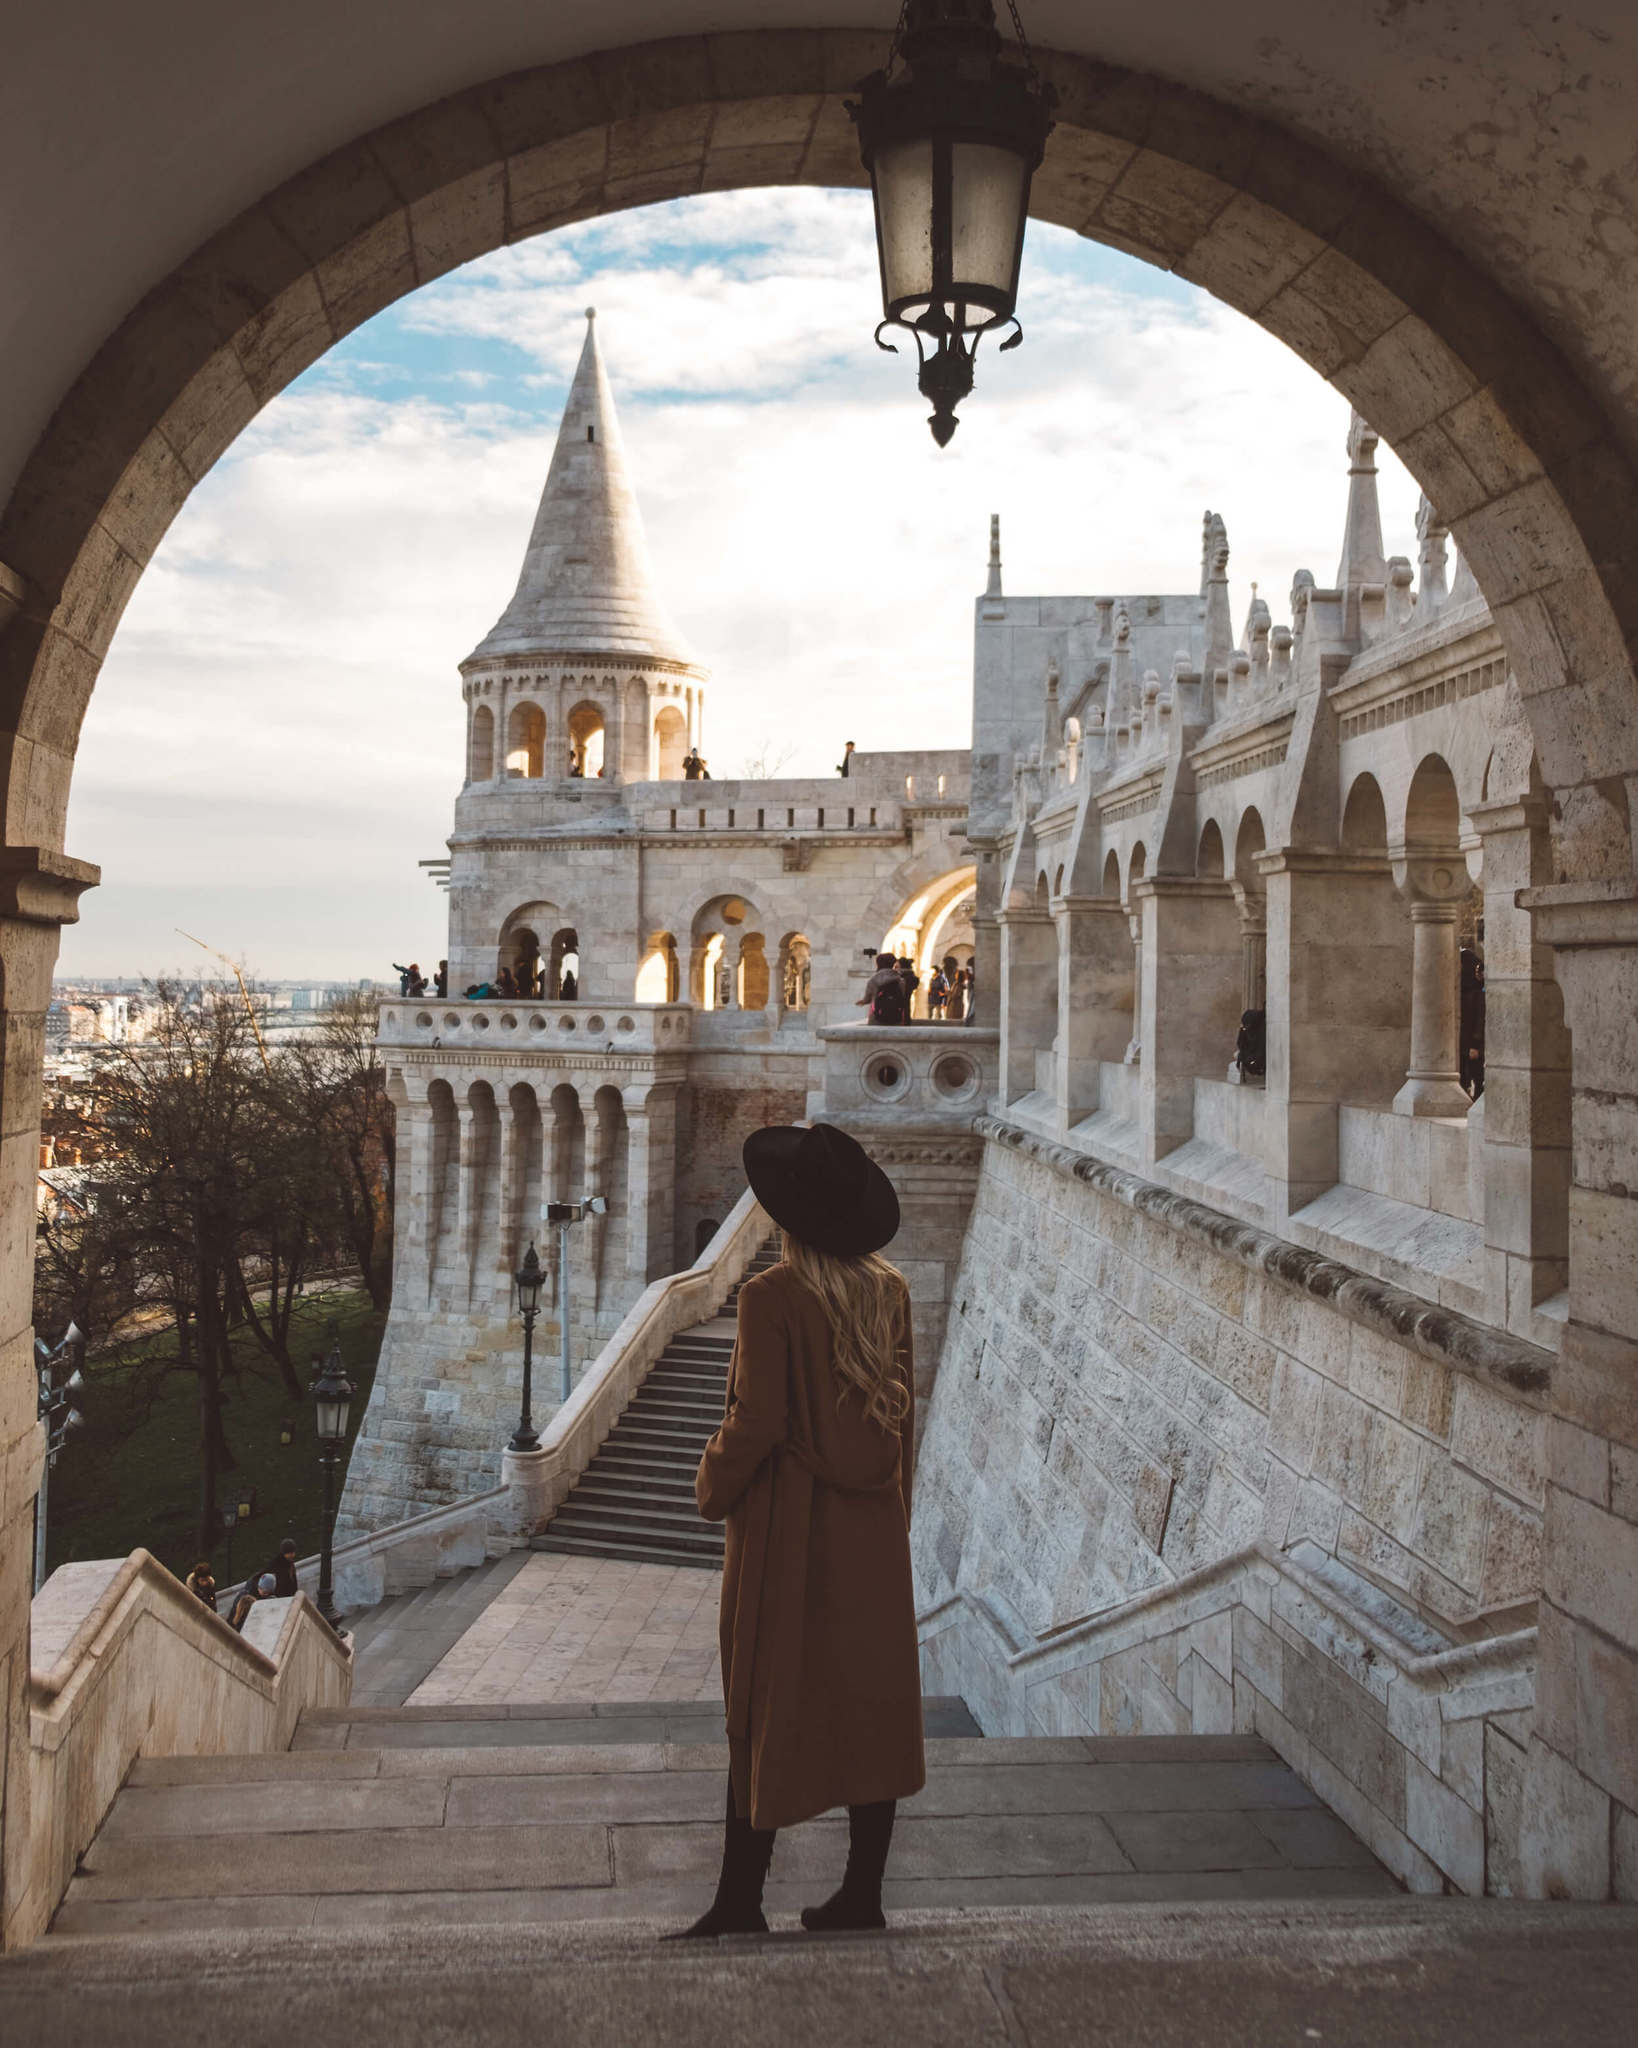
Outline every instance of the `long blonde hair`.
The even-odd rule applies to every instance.
[[[889,1261],[874,1253],[855,1258],[828,1254],[797,1239],[783,1232],[783,1261],[823,1305],[832,1330],[832,1360],[839,1386],[838,1409],[851,1390],[862,1395],[866,1417],[887,1432],[897,1434],[910,1408],[910,1393],[897,1369],[901,1353],[899,1327],[908,1292],[903,1276]]]

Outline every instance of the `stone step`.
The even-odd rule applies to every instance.
[[[625,1531],[652,1530],[655,1534],[691,1542],[698,1536],[720,1551],[723,1540],[719,1527],[702,1520],[693,1501],[669,1500],[647,1493],[639,1494],[629,1489],[616,1489],[611,1496],[583,1498],[578,1488],[555,1515],[553,1523],[567,1533],[586,1536],[604,1529]]]
[[[576,1484],[565,1505],[607,1505],[641,1500],[667,1506],[685,1507],[690,1514],[695,1513],[696,1493],[692,1479],[680,1473],[676,1477],[651,1475],[634,1484],[631,1475],[611,1470],[596,1478],[586,1477]]]
[[[722,1554],[686,1551],[659,1540],[576,1536],[565,1532],[554,1534],[557,1524],[555,1519],[543,1533],[531,1539],[531,1548],[542,1552],[702,1569],[717,1572],[721,1570]]]
[[[77,1870],[51,1939],[162,1929],[229,1931],[250,1939],[289,1926],[364,1927],[631,1917],[654,1912],[690,1917],[707,1903],[720,1859],[724,1745],[720,1701],[515,1709],[340,1710],[302,1717],[303,1747],[286,1755],[139,1763]],[[926,1787],[900,1805],[884,1900],[890,1911],[1229,1898],[1390,1897],[1398,1888],[1343,1826],[1256,1737],[945,1739],[929,1736]],[[766,1904],[777,1925],[838,1876],[846,1850],[846,1818],[838,1813],[779,1835]]]

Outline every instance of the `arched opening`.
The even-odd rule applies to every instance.
[[[508,776],[538,779],[544,774],[546,727],[545,713],[537,704],[522,702],[515,705],[510,713],[506,770]]]
[[[808,939],[801,933],[789,933],[780,941],[778,969],[781,1008],[788,1013],[805,1013],[811,1004],[811,948]]]
[[[1224,849],[1221,831],[1215,820],[1208,820],[1201,834],[1196,857],[1196,876],[1202,879],[1221,879],[1225,873]]]
[[[1377,779],[1368,772],[1361,772],[1349,787],[1343,813],[1340,842],[1345,851],[1387,859],[1387,820],[1384,800]]]
[[[541,963],[539,936],[530,926],[519,926],[503,939],[498,966],[498,971],[510,979],[511,987],[502,992],[514,995],[521,1000],[530,1000],[538,995]]]
[[[694,1004],[709,1013],[765,1008],[769,994],[769,970],[760,914],[747,898],[732,893],[711,899],[693,919],[689,990]]]
[[[680,968],[675,937],[669,931],[652,934],[637,974],[634,998],[639,1003],[668,1004],[679,1000]]]
[[[472,712],[469,730],[468,763],[467,779],[469,783],[482,782],[492,779],[494,771],[494,740],[495,724],[493,710],[487,704],[479,704]]]
[[[1327,240],[1335,183],[1302,177],[1303,158],[1282,156],[1280,136],[1226,109],[1182,149],[1213,153],[1148,206],[1117,189],[1090,214],[1095,230],[1126,237],[1260,315],[1360,400],[1413,457],[1433,489],[1445,478],[1463,499],[1464,538],[1497,603],[1521,597],[1505,629],[1516,636],[1527,686],[1553,705],[1539,723],[1552,782],[1582,787],[1583,804],[1558,842],[1564,875],[1587,875],[1618,845],[1625,806],[1596,786],[1629,770],[1630,673],[1594,564],[1620,562],[1630,488],[1618,434],[1600,434],[1601,415],[1503,299],[1407,215],[1385,227],[1375,194],[1367,194],[1364,232],[1351,232],[1348,247],[1394,249],[1365,271]],[[255,337],[223,336],[224,322],[200,322],[200,345],[234,393],[218,412],[159,386],[169,371],[160,355],[153,378],[128,377],[104,357],[55,432],[92,451],[83,464],[64,460],[79,534],[68,520],[28,516],[0,531],[0,558],[23,564],[33,609],[3,652],[10,682],[37,675],[63,697],[25,711],[15,779],[17,844],[31,843],[31,821],[59,819],[69,748],[59,738],[71,725],[121,602],[178,492],[176,450],[155,425],[152,448],[125,421],[98,435],[97,406],[125,393],[201,424],[182,477],[195,476],[276,380]],[[426,275],[416,243],[445,193],[435,170],[411,207],[390,180],[382,220],[367,220],[368,199],[343,214],[330,247],[320,226],[304,259],[345,271],[343,240],[391,227],[382,240],[405,250],[404,277]],[[1153,110],[1170,89],[1160,80],[1139,99],[1146,128],[1125,136],[1115,158],[1152,197],[1174,166],[1143,142],[1168,128]],[[324,317],[288,355],[292,371],[355,313],[300,274]],[[1580,676],[1565,674],[1564,646],[1572,664],[1609,683],[1608,718],[1578,717]],[[299,302],[282,271],[251,315],[268,332]],[[1244,262],[1245,236],[1262,228],[1290,274],[1277,287],[1268,262]],[[395,288],[390,267],[356,296],[380,304]],[[50,500],[36,476],[20,498],[26,515]],[[661,174],[705,182],[706,157]],[[1590,531],[1603,520],[1605,544],[1583,547],[1577,520]],[[444,243],[430,254],[439,263],[474,252]],[[1090,201],[1076,176],[1076,219],[1086,217]],[[468,229],[477,238],[516,230],[509,205],[504,229]],[[1410,307],[1388,290],[1390,277],[1418,303]],[[1055,203],[1050,175],[1040,185],[1043,207]],[[1105,78],[1099,104],[1122,97]],[[147,306],[132,335],[150,332]],[[493,775],[493,732],[482,778]],[[1251,145],[1237,156],[1230,134]],[[1221,176],[1236,161],[1254,168]]]
[[[867,935],[873,950],[887,950],[897,958],[909,958],[916,980],[911,1006],[912,1020],[923,1020],[928,1016],[929,988],[936,970],[942,967],[948,979],[947,957],[955,959],[957,972],[973,960],[972,920],[976,895],[976,865],[966,864],[937,877],[902,906],[883,936]],[[970,976],[962,1000],[970,1005]]]
[[[658,780],[681,780],[684,775],[684,763],[689,750],[687,723],[683,713],[675,704],[665,704],[657,713],[654,720],[652,774]]]
[[[1465,1117],[1470,1099],[1461,1079],[1460,1028],[1463,992],[1459,926],[1473,890],[1462,843],[1462,814],[1455,778],[1444,757],[1429,753],[1418,763],[1407,792],[1402,834],[1390,851],[1394,880],[1409,905],[1412,939],[1408,1066],[1392,1105],[1399,1114],[1422,1117]]]
[[[563,928],[553,934],[547,965],[546,999],[570,1002],[584,999],[577,931],[572,928]]]
[[[605,716],[602,706],[592,700],[582,700],[570,710],[566,723],[568,741],[566,773],[572,779],[596,779],[605,776]]]

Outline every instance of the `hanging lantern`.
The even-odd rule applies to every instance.
[[[920,390],[934,405],[929,424],[937,445],[947,445],[957,426],[954,408],[971,390],[977,346],[983,334],[1010,323],[1015,330],[1000,348],[1015,348],[1023,337],[1014,311],[1032,175],[1042,159],[1057,95],[1034,68],[1015,5],[1008,1],[1018,44],[1008,48],[996,28],[993,0],[905,0],[884,70],[866,76],[848,110],[858,127],[862,160],[872,182],[885,314],[876,331],[877,346],[896,353],[881,331],[893,325],[911,332],[918,351]]]

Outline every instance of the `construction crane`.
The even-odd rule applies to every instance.
[[[223,962],[236,978],[265,1072],[271,1078],[271,1065],[242,970],[229,956],[180,928],[175,928],[179,934]]]

